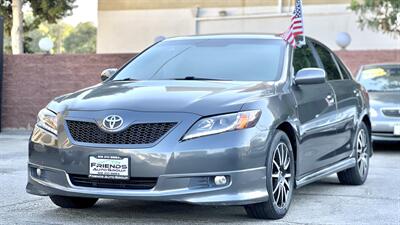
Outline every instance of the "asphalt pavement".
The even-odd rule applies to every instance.
[[[177,203],[150,202],[118,200],[100,200],[93,208],[80,210],[59,208],[52,204],[48,198],[30,195],[25,192],[28,135],[19,133],[15,134],[5,133],[0,135],[0,224],[8,225],[15,224],[39,225],[90,224],[225,224],[330,224],[377,224],[400,225],[400,146],[390,145],[376,145],[375,154],[371,161],[369,177],[365,184],[361,186],[347,186],[339,184],[338,179],[334,175],[295,191],[294,200],[287,216],[283,219],[276,221],[259,220],[247,218],[245,212],[242,207],[221,207],[199,206]]]

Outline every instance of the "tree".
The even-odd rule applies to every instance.
[[[51,24],[55,23],[60,19],[64,17],[72,14],[73,4],[76,0],[0,0],[0,13],[4,18],[4,28],[6,36],[10,36],[13,25],[13,20],[14,14],[21,15],[20,18],[22,18],[22,13],[19,7],[13,7],[13,1],[19,1],[22,3],[21,7],[28,6],[32,9],[32,13],[34,18],[29,24],[23,19],[23,31],[28,32],[33,30],[37,28],[41,23],[46,21]],[[13,9],[18,10],[13,13]],[[27,46],[25,41],[24,46],[25,47]],[[22,34],[21,37],[22,40]]]
[[[22,4],[22,0],[12,0],[12,15],[13,19],[11,33],[11,42],[12,50],[13,54],[22,54],[23,52],[23,25]]]
[[[398,37],[400,36],[400,0],[362,0],[364,1],[356,0],[352,0],[350,8],[357,13],[359,18],[359,22],[362,28],[367,27],[373,30],[391,34]]]
[[[74,27],[71,25],[61,22],[54,24],[49,24],[46,22],[40,24],[38,28],[27,33],[24,37],[30,40],[27,44],[26,49],[30,52],[28,53],[33,53],[42,52],[39,47],[38,44],[40,40],[45,37],[49,38],[53,41],[54,45],[53,49],[50,52],[58,54],[65,52],[64,45],[63,47],[65,38],[69,36],[69,34],[73,31]]]
[[[96,51],[96,36],[97,30],[95,26],[90,22],[87,22],[83,23],[79,23],[64,40],[64,44],[65,52],[68,53],[95,53]]]

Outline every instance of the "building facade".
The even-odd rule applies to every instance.
[[[98,22],[97,49],[98,53],[125,53],[140,52],[155,41],[159,37],[169,37],[185,35],[217,34],[222,33],[283,33],[289,25],[291,13],[295,0],[99,0],[98,9]],[[316,38],[335,50],[339,49],[336,40],[338,33],[343,32],[350,34],[352,41],[348,48],[350,50],[395,49],[400,49],[400,40],[390,36],[374,32],[367,29],[361,30],[357,22],[357,16],[348,9],[351,0],[303,0],[304,8],[305,31],[307,35]]]

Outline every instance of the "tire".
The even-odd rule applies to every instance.
[[[284,217],[289,209],[294,189],[295,168],[294,167],[295,163],[293,151],[290,141],[286,133],[279,130],[275,133],[271,146],[271,149],[268,149],[266,161],[266,175],[267,179],[266,184],[268,195],[268,201],[244,206],[247,214],[250,217],[260,219],[280,219]],[[281,152],[283,157],[280,158]]]
[[[78,197],[58,196],[50,196],[51,201],[56,205],[62,208],[74,208],[79,209],[92,207],[98,200],[97,198],[82,198]]]
[[[362,122],[359,127],[355,136],[354,145],[354,149],[356,160],[356,165],[353,167],[337,173],[338,178],[340,183],[348,185],[362,185],[366,180],[368,175],[369,167],[369,160],[371,152],[371,142],[369,132],[367,126]]]

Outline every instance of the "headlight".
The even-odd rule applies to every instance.
[[[373,108],[370,108],[370,112],[369,110],[370,114],[370,116],[373,117],[377,117],[378,116],[378,112]]]
[[[42,109],[38,114],[37,122],[37,126],[50,132],[56,135],[57,135],[57,117],[56,113],[53,112],[45,108],[46,109]]]
[[[248,111],[209,117],[201,119],[192,126],[182,139],[182,140],[186,140],[204,136],[221,133],[229,131],[238,130],[253,127],[255,126],[261,114],[261,110],[255,110],[251,111]]]

